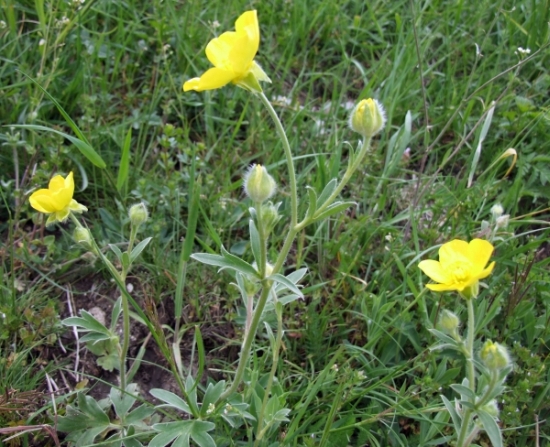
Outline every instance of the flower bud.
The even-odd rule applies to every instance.
[[[493,399],[482,407],[481,409],[483,410],[495,418],[495,419],[498,418],[500,410],[499,410],[497,402],[495,399]]]
[[[264,166],[257,164],[251,167],[244,177],[244,189],[247,195],[256,203],[261,203],[273,196],[276,191],[276,184],[272,176],[269,174]]]
[[[349,125],[351,129],[367,138],[369,138],[377,134],[384,128],[386,120],[384,108],[377,100],[370,98],[361,101],[356,105],[351,114],[349,120]]]
[[[460,324],[460,320],[456,314],[446,309],[444,309],[441,314],[439,318],[439,325],[443,331],[449,334],[454,334],[458,328]]]
[[[148,218],[148,212],[145,203],[141,202],[130,207],[129,214],[130,221],[132,226],[138,227],[145,222]]]
[[[509,366],[511,362],[509,354],[507,349],[503,346],[498,343],[494,343],[490,340],[487,340],[483,346],[480,352],[480,357],[484,365],[490,370],[496,371],[500,370]]]
[[[276,224],[280,219],[280,217],[278,213],[278,209],[280,205],[280,203],[273,205],[272,202],[268,202],[261,206],[262,219],[266,235],[266,236],[270,234]]]
[[[504,210],[501,204],[496,204],[491,207],[491,215],[492,215],[494,219],[496,219],[501,216],[504,212]]]
[[[495,223],[497,228],[501,228],[504,229],[508,226],[510,215],[502,215],[497,218]]]
[[[76,227],[73,233],[73,238],[77,243],[81,245],[85,248],[87,249],[91,249],[92,247],[92,240],[90,232],[87,228],[81,227]]]

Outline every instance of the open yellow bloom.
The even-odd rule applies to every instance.
[[[479,280],[483,279],[490,275],[495,265],[494,261],[487,266],[494,248],[490,242],[480,239],[474,239],[470,243],[460,240],[456,240],[443,244],[439,250],[439,261],[431,260],[421,261],[418,266],[426,275],[439,284],[427,284],[426,287],[435,291],[457,291],[466,298],[475,298],[479,290]]]
[[[50,181],[47,189],[39,189],[32,194],[29,199],[30,205],[36,210],[42,213],[50,214],[46,223],[48,225],[57,222],[62,222],[67,219],[71,211],[80,213],[88,210],[85,206],[80,204],[73,199],[74,187],[73,173],[71,171],[65,179],[60,175],[54,176]]]
[[[256,11],[252,10],[244,13],[238,18],[235,24],[235,32],[226,32],[209,42],[205,50],[207,58],[215,66],[208,70],[199,78],[194,78],[185,82],[183,86],[184,91],[194,90],[199,91],[210,90],[220,88],[231,82],[251,91],[262,91],[258,81],[272,82],[261,68],[254,60],[259,47],[260,37],[258,20]]]

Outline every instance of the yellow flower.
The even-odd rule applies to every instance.
[[[47,220],[46,226],[56,222],[62,222],[67,219],[71,211],[80,213],[88,210],[85,206],[80,204],[73,199],[74,187],[73,173],[71,171],[65,179],[60,175],[54,176],[50,181],[47,189],[39,189],[32,194],[29,199],[30,205],[36,210],[42,213],[50,214]]]
[[[483,279],[490,275],[495,265],[494,260],[488,267],[487,264],[493,252],[493,247],[490,242],[479,239],[474,239],[470,243],[460,240],[456,240],[443,244],[439,250],[439,261],[429,260],[421,261],[418,266],[426,275],[439,284],[427,284],[426,287],[434,291],[457,291],[466,298],[474,298],[478,295],[479,287],[479,280]]]
[[[199,78],[194,78],[185,82],[183,86],[184,91],[194,90],[199,91],[210,90],[220,88],[231,82],[248,90],[260,92],[262,91],[258,81],[272,82],[261,68],[254,60],[259,47],[260,37],[258,20],[256,10],[244,12],[235,23],[235,32],[226,32],[209,42],[205,50],[207,58],[215,66],[209,69]]]

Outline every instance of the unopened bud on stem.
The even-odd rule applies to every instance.
[[[145,204],[142,202],[132,206],[129,211],[129,216],[132,226],[138,227],[145,222],[148,218],[148,212]]]
[[[245,175],[244,180],[244,189],[247,195],[256,203],[262,203],[274,195],[277,187],[276,183],[272,176],[268,173],[265,167],[258,164],[254,164]]]
[[[358,103],[353,110],[350,116],[349,123],[351,129],[365,137],[370,138],[380,132],[384,127],[386,122],[385,111],[382,105],[376,99],[369,98]]]

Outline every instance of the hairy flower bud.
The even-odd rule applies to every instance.
[[[148,218],[148,212],[145,203],[141,202],[130,207],[129,214],[130,221],[132,226],[137,227],[144,223]]]
[[[271,232],[276,224],[280,220],[280,216],[278,210],[280,203],[275,205],[270,201],[261,206],[262,219],[266,235],[266,238]]]
[[[481,409],[483,410],[495,418],[495,419],[498,418],[500,412],[498,407],[497,400],[493,399],[482,407]]]
[[[487,340],[483,346],[480,352],[480,357],[484,365],[490,370],[497,371],[505,368],[510,365],[511,361],[507,348],[503,346],[498,343],[493,343],[491,340]]]
[[[349,125],[351,129],[365,137],[369,138],[377,134],[384,128],[386,120],[384,108],[377,100],[370,98],[361,101],[356,105],[351,114],[349,120]]]
[[[510,215],[502,215],[497,218],[495,223],[497,228],[500,228],[505,229],[508,225],[510,217]]]
[[[494,219],[496,219],[501,216],[504,212],[504,210],[501,204],[496,204],[491,207],[491,215],[492,215]]]
[[[439,325],[443,331],[449,334],[454,334],[458,328],[460,324],[460,320],[456,314],[446,309],[444,309],[441,314],[439,318]]]
[[[90,232],[87,228],[81,227],[76,227],[73,233],[73,238],[77,243],[81,245],[85,248],[89,250],[92,248],[92,240]]]
[[[249,169],[244,178],[244,189],[247,195],[256,203],[262,203],[274,195],[276,191],[277,186],[273,177],[269,174],[264,166],[256,164]]]

